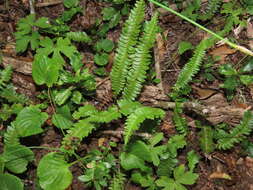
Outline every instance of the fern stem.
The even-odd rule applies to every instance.
[[[233,43],[212,31],[201,25],[187,17],[176,11],[154,0],[149,0],[149,1],[174,14],[185,20],[199,28],[214,36],[220,40],[221,40],[225,43],[231,47],[236,49],[248,55],[253,56],[253,52],[250,50],[244,47]]]

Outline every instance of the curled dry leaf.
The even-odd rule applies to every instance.
[[[226,173],[220,172],[214,172],[208,177],[211,179],[221,179],[232,180],[232,178],[230,177],[231,176]]]

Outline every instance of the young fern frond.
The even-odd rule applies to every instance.
[[[204,153],[208,154],[212,152],[213,152],[214,148],[213,137],[213,131],[211,127],[207,126],[203,126],[199,134],[199,139],[200,147]]]
[[[119,171],[120,172],[118,172],[115,174],[114,175],[111,182],[109,189],[110,190],[124,190],[124,183],[126,179],[124,174]]]
[[[173,118],[172,117],[175,126],[177,130],[180,134],[186,135],[188,131],[186,119],[183,117],[182,116],[182,111],[183,113],[182,109],[178,103],[176,103],[176,105],[174,109]]]
[[[114,60],[114,63],[110,76],[112,84],[112,88],[116,95],[119,95],[125,86],[127,74],[129,69],[130,64],[131,66],[130,55],[135,52],[135,48],[133,47],[137,44],[137,40],[140,32],[141,24],[143,22],[145,13],[145,4],[144,0],[139,0],[131,11],[130,15],[123,28],[122,31],[119,41],[118,46]]]
[[[158,108],[146,107],[142,106],[144,107],[137,108],[134,112],[129,115],[126,121],[125,126],[124,135],[124,139],[125,145],[129,142],[130,138],[134,132],[134,131],[138,130],[141,124],[147,119],[151,119],[152,120],[161,118],[159,119],[161,119],[165,116],[165,112],[162,110]]]
[[[14,125],[9,125],[11,126],[8,126],[7,130],[4,134],[4,144],[7,145],[18,145],[20,144],[18,131]]]
[[[195,74],[199,71],[201,63],[205,55],[205,52],[208,47],[207,44],[208,41],[206,40],[202,40],[198,46],[197,46],[193,56],[188,63],[187,63],[179,74],[177,81],[173,88],[174,88],[174,91],[178,92],[182,89],[186,87],[186,86],[192,79]]]
[[[151,64],[151,59],[150,50],[153,46],[156,38],[156,34],[158,30],[158,25],[157,27],[158,19],[158,15],[157,13],[152,17],[151,21],[147,22],[144,28],[144,33],[140,40],[140,41],[137,46],[135,54],[132,57],[132,66],[129,72],[128,73],[127,79],[126,86],[123,92],[123,99],[126,99],[130,101],[135,99],[140,92],[142,87],[142,84],[145,80],[147,74],[146,73],[149,67],[150,62]]]
[[[253,116],[251,112],[250,111],[246,111],[248,112],[245,112],[242,120],[240,124],[231,130],[230,133],[225,133],[220,136],[217,143],[218,143],[217,147],[220,149],[221,149],[225,150],[233,147],[235,143],[238,143],[244,139],[246,135],[249,135],[252,130],[253,126]]]

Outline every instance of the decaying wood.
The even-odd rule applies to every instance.
[[[32,61],[24,60],[19,59],[6,56],[3,56],[2,59],[2,63],[4,67],[8,67],[6,66],[11,65],[14,70],[14,71],[22,73],[26,75],[31,75],[32,73]]]

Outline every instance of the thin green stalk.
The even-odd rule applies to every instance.
[[[225,43],[231,47],[236,49],[248,55],[253,56],[253,52],[250,50],[242,46],[235,44],[234,43],[229,41],[229,40],[222,37],[216,33],[208,29],[194,21],[178,12],[158,2],[154,0],[149,0],[149,1],[174,14],[185,20],[199,28],[214,36],[220,40],[221,40]]]

